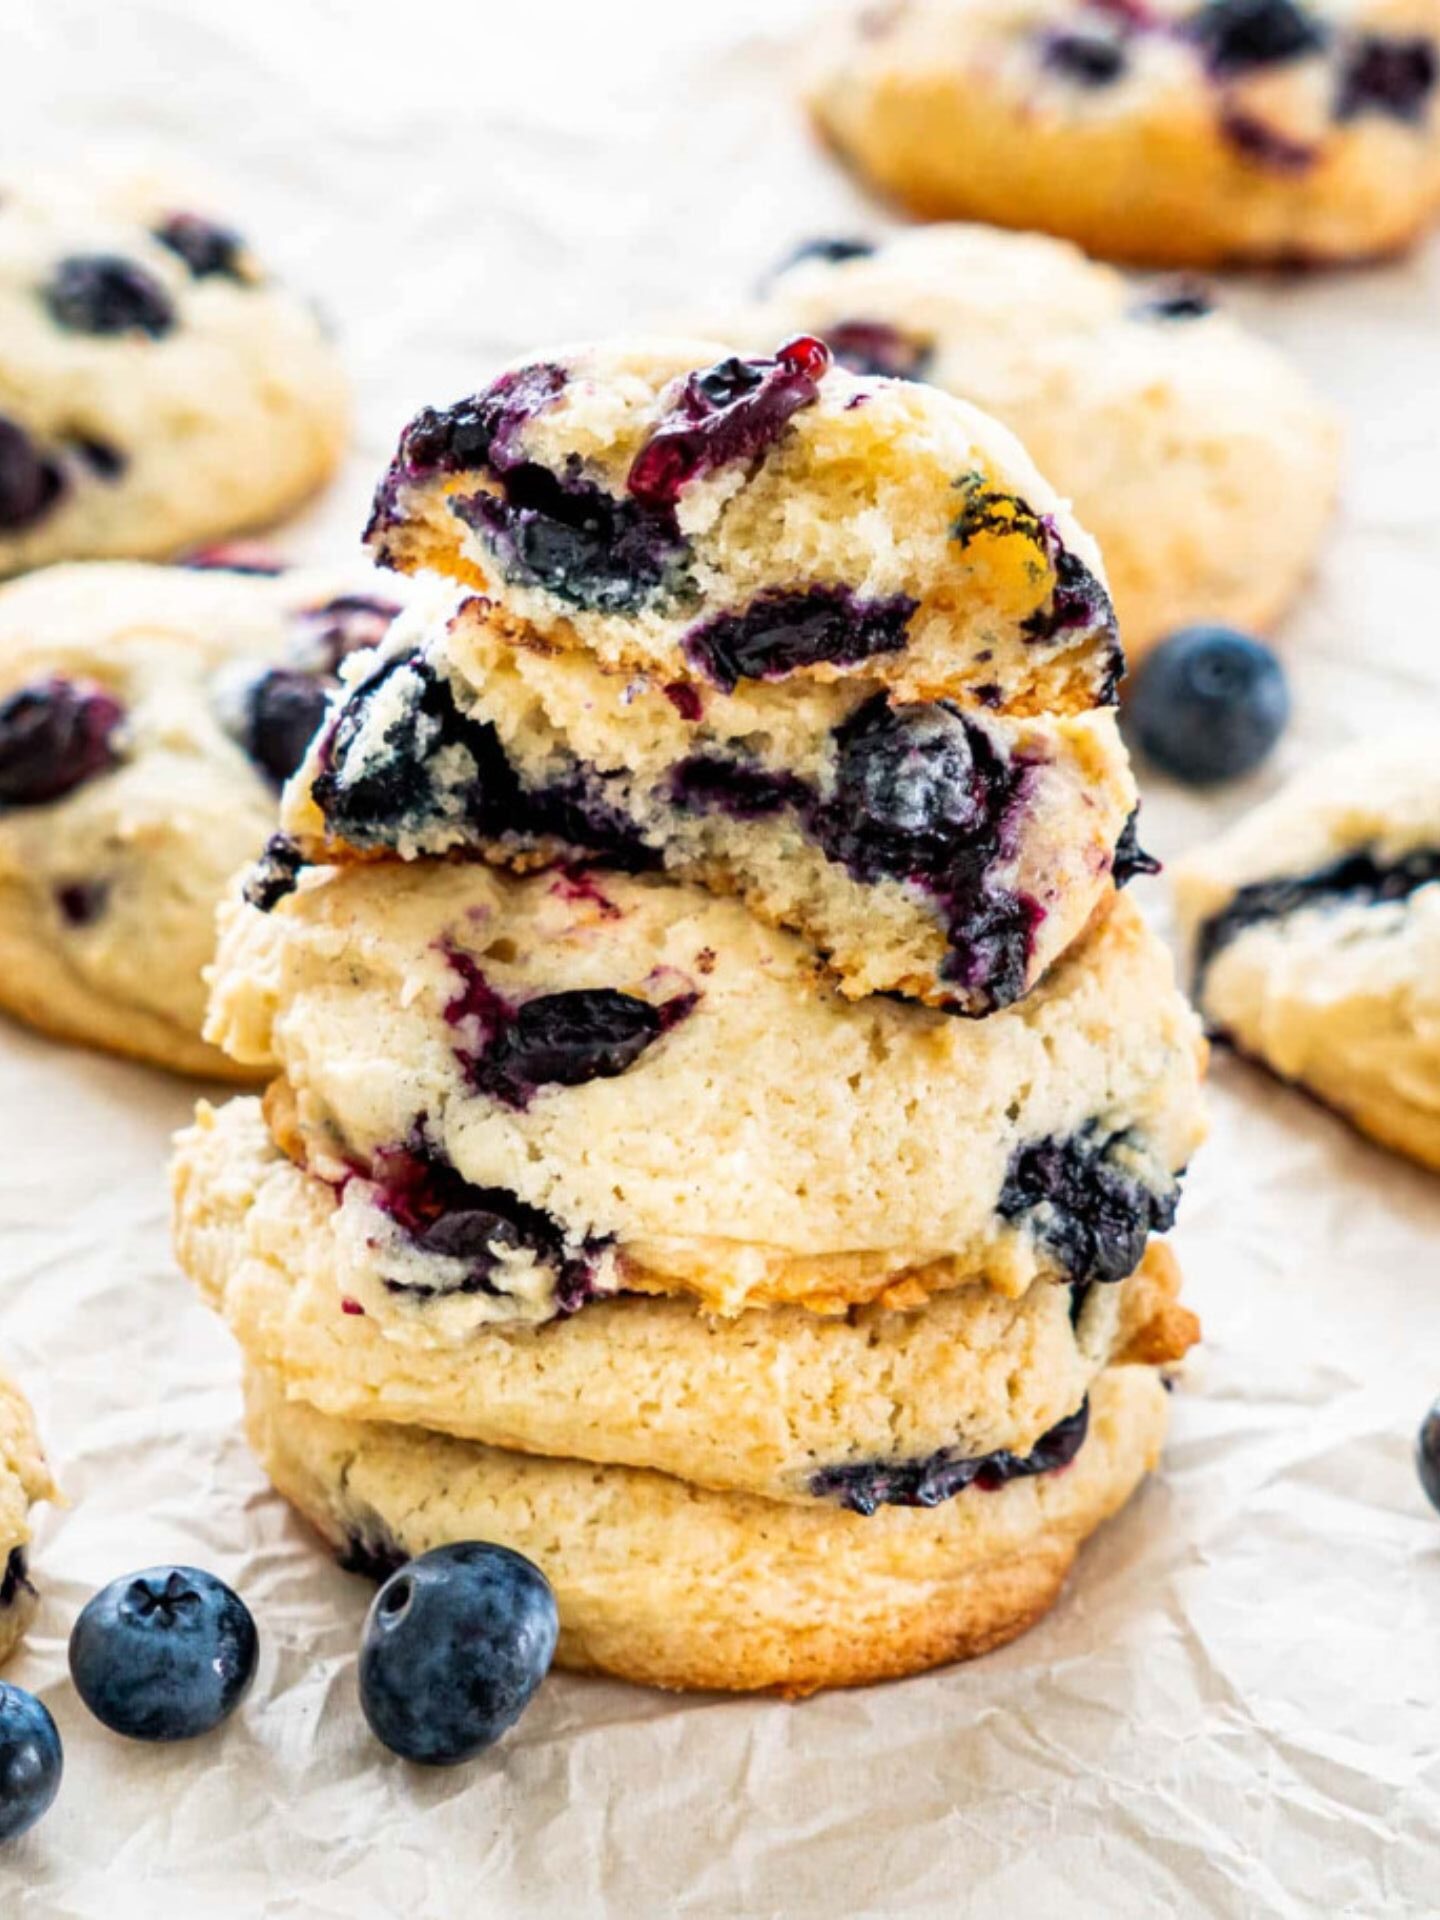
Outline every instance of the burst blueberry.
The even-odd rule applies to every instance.
[[[279,788],[299,766],[324,717],[328,698],[325,682],[306,672],[275,668],[254,681],[245,701],[243,743],[248,756]]]
[[[1129,1163],[1126,1136],[1105,1136],[1095,1124],[1065,1138],[1041,1140],[1015,1150],[996,1207],[1003,1218],[1027,1224],[1070,1281],[1080,1283],[1121,1281],[1138,1267],[1151,1233],[1165,1232],[1174,1224],[1178,1195],[1174,1184],[1159,1192],[1147,1185]]]
[[[115,1733],[146,1742],[174,1742],[210,1732],[234,1711],[251,1685],[258,1657],[258,1637],[249,1610],[233,1590],[214,1576],[189,1566],[158,1566],[113,1581],[90,1600],[74,1624],[69,1645],[70,1672],[77,1690],[91,1712]]]
[[[0,1681],[0,1846],[30,1830],[46,1813],[58,1794],[63,1770],[63,1749],[53,1718],[40,1700],[18,1687]]]
[[[741,612],[722,614],[689,631],[682,646],[692,666],[728,693],[743,679],[775,679],[820,663],[851,665],[904,648],[910,619],[918,603],[904,594],[868,601],[844,587],[819,586],[799,591],[765,590]]]
[[[69,331],[98,336],[141,334],[153,339],[163,338],[177,322],[173,304],[164,286],[145,269],[120,254],[72,255],[59,263],[45,291],[46,306],[56,323]]]
[[[233,230],[196,214],[182,212],[169,215],[153,231],[153,237],[183,261],[195,279],[219,276],[244,283],[248,277],[244,269],[245,245],[240,235]]]
[[[1042,62],[1047,69],[1085,88],[1094,89],[1104,88],[1119,80],[1128,67],[1128,56],[1123,42],[1116,36],[1096,32],[1062,31],[1049,34],[1042,43]]]
[[[0,703],[0,809],[46,804],[65,795],[115,763],[114,735],[125,717],[121,705],[107,692],[96,685],[55,677],[22,688]]]
[[[1335,110],[1337,119],[1346,121],[1366,113],[1382,113],[1411,125],[1422,122],[1435,91],[1440,69],[1435,42],[1425,37],[1362,36],[1349,51],[1342,70]]]
[[[359,1661],[360,1706],[375,1736],[397,1755],[426,1765],[454,1765],[494,1744],[519,1719],[551,1666],[558,1636],[558,1611],[550,1585],[536,1565],[508,1548],[483,1542],[461,1542],[422,1553],[391,1576],[377,1594],[365,1622]]]
[[[1250,773],[1264,761],[1280,739],[1290,715],[1290,695],[1284,671],[1274,652],[1257,640],[1224,627],[1188,627],[1164,641],[1143,660],[1136,672],[1127,714],[1140,748],[1158,767],[1191,785],[1210,785]]]
[[[1188,22],[1188,31],[1205,51],[1211,71],[1220,78],[1294,60],[1323,49],[1328,37],[1324,24],[1296,0],[1208,0]]]
[[[21,533],[43,519],[58,503],[65,491],[65,477],[58,463],[40,450],[30,435],[15,422],[0,415],[0,533]]]

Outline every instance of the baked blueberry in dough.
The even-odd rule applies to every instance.
[[[1284,1079],[1307,1089],[1384,1145],[1440,1170],[1440,776],[1431,735],[1363,743],[1323,760],[1217,840],[1176,865],[1176,898],[1192,945],[1197,1001],[1213,1030]]]
[[[748,357],[707,341],[653,340],[579,348],[511,367],[477,395],[412,420],[377,494],[368,539],[382,563],[407,571],[428,569],[483,590],[552,644],[588,650],[606,670],[643,670],[686,690],[856,682],[906,701],[947,697],[1013,714],[1073,713],[1112,702],[1123,663],[1098,551],[1007,431],[935,387],[848,374],[816,338],[800,335]]]
[[[667,877],[553,869],[520,878],[478,864],[425,861],[308,870],[267,912],[238,902],[226,910],[207,1035],[243,1068],[282,1074],[266,1098],[272,1132],[299,1166],[342,1187],[337,1229],[350,1249],[350,1290],[368,1313],[453,1338],[479,1326],[549,1319],[622,1289],[690,1294],[723,1312],[792,1300],[832,1308],[881,1296],[896,1305],[981,1279],[1018,1294],[1039,1276],[1102,1284],[1123,1278],[1173,1218],[1180,1176],[1201,1136],[1199,1036],[1163,948],[1122,894],[1023,1001],[976,1022],[887,997],[845,1000],[801,940],[763,925],[739,903]],[[616,1026],[617,1001],[643,1003]]]
[[[280,786],[302,758],[345,654],[382,639],[396,608],[390,585],[309,572],[272,575],[91,561],[44,569],[0,588],[0,1006],[49,1032],[184,1071],[232,1076],[235,1066],[200,1038],[216,907],[233,872],[255,859],[276,829]]]
[[[796,330],[818,334],[851,371],[931,381],[972,402],[1013,430],[1100,544],[1127,654],[1133,662],[1163,635],[1203,620],[1253,631],[1274,621],[1298,590],[1323,536],[1337,484],[1339,439],[1330,411],[1283,356],[1220,312],[1198,281],[1180,279],[1144,289],[1060,241],[977,226],[943,225],[905,231],[870,249],[852,241],[838,257],[822,240],[773,278],[753,306],[709,324],[751,350]]]
[[[1156,264],[1351,260],[1393,251],[1412,242],[1440,208],[1440,0],[997,0],[892,0],[845,10],[817,52],[810,100],[820,128],[861,174],[923,216],[972,218],[1064,235],[1102,256]]]
[[[1111,710],[1066,717],[1015,717],[945,701],[897,701],[863,681],[739,682],[733,691],[604,670],[584,648],[561,651],[478,595],[451,614],[420,607],[396,625],[380,657],[357,662],[283,809],[284,831],[315,859],[465,853],[525,865],[539,858],[665,869],[740,897],[764,920],[802,932],[826,959],[848,996],[892,991],[967,1015],[986,1014],[1023,996],[1077,937],[1114,887],[1116,847],[1136,809],[1135,788]]]
[[[174,190],[154,180],[48,180],[0,178],[0,576],[74,558],[158,558],[280,517],[326,479],[342,451],[347,411],[345,384],[334,349],[306,301],[272,277],[239,233],[176,198]]]
[[[0,1373],[0,1663],[15,1649],[33,1613],[38,1595],[30,1574],[27,1551],[30,1534],[28,1515],[34,1503],[56,1497],[56,1490],[45,1461],[29,1405],[17,1387],[4,1373]]]

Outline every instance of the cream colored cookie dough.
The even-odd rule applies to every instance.
[[[1319,1097],[1381,1143],[1440,1171],[1440,768],[1431,734],[1363,743],[1323,760],[1222,837],[1177,865],[1174,882],[1180,912],[1194,950],[1197,998],[1208,1023],[1244,1053]]]
[[[364,656],[287,797],[282,825],[316,859],[397,852],[408,858],[463,849],[526,865],[543,852],[604,858],[622,836],[680,876],[740,897],[762,920],[801,932],[825,958],[848,997],[889,991],[976,1016],[1018,1000],[1074,941],[1112,889],[1119,843],[1138,799],[1113,712],[1017,719],[935,703],[892,705],[847,681],[705,691],[683,701],[647,675],[605,672],[585,650],[560,651],[477,595],[451,616],[420,607],[396,624],[380,663]]]
[[[1201,289],[1178,284],[1145,290],[1059,241],[976,226],[944,225],[901,232],[878,246],[827,258],[822,244],[778,276],[755,304],[714,329],[754,350],[791,331],[817,332],[853,368],[928,380],[975,404],[1013,430],[1101,545],[1127,655],[1134,661],[1167,632],[1212,620],[1250,630],[1270,625],[1293,597],[1311,565],[1333,506],[1338,470],[1338,433],[1331,412],[1283,355],[1215,309]]]
[[[340,575],[307,571],[271,576],[93,561],[47,569],[0,587],[0,1007],[55,1035],[197,1074],[254,1078],[200,1038],[206,997],[202,973],[213,953],[215,910],[230,877],[258,854],[277,825],[278,781],[247,752],[254,689],[272,668],[323,688],[340,651],[382,635],[395,605],[361,567]]]
[[[335,1419],[287,1397],[277,1381],[255,1370],[246,1375],[250,1441],[276,1487],[344,1558],[378,1565],[456,1540],[483,1539],[507,1546],[536,1561],[555,1589],[561,1620],[558,1664],[668,1688],[782,1691],[793,1694],[888,1679],[987,1652],[1033,1625],[1056,1600],[1082,1541],[1122,1506],[1160,1456],[1167,1416],[1166,1395],[1154,1369],[1134,1366],[1109,1369],[1095,1384],[1088,1437],[1067,1470],[952,1499],[932,1510],[886,1509],[872,1517],[703,1490],[662,1474],[515,1454],[405,1428]]]
[[[202,1103],[195,1127],[180,1137],[174,1168],[176,1257],[209,1302],[226,1320],[250,1363],[282,1379],[286,1394],[336,1416],[422,1427],[514,1451],[657,1469],[708,1487],[804,1502],[833,1495],[811,1484],[828,1469],[891,1463],[900,1468],[1007,1451],[1021,1457],[1079,1407],[1104,1366],[1133,1357],[1154,1364],[1179,1358],[1196,1334],[1194,1318],[1176,1304],[1179,1276],[1168,1250],[1154,1242],[1134,1277],[1075,1297],[1067,1286],[1039,1282],[1017,1303],[981,1287],[960,1288],[909,1314],[869,1306],[832,1319],[784,1307],[717,1321],[683,1300],[632,1298],[596,1303],[539,1329],[483,1331],[440,1346],[427,1329],[357,1313],[347,1253],[336,1234],[336,1194],[286,1161],[269,1139],[257,1101],[240,1099],[218,1113]]]
[[[817,53],[809,100],[820,128],[860,174],[923,216],[972,218],[1060,234],[1102,256],[1159,264],[1343,261],[1376,256],[1410,244],[1440,208],[1440,124],[1436,85],[1440,0],[1148,0],[1144,6],[1109,6],[1098,0],[883,0],[843,11]]]
[[[0,1371],[0,1664],[13,1652],[33,1614],[38,1594],[30,1578],[25,1549],[30,1538],[29,1511],[36,1502],[55,1499],[58,1492],[51,1478],[28,1403],[15,1384]]]
[[[947,696],[1015,713],[1072,712],[1110,702],[1123,664],[1098,549],[1010,433],[966,403],[930,387],[858,378],[833,365],[815,341],[769,342],[770,355],[742,361],[714,341],[655,339],[570,348],[509,368],[480,393],[412,420],[377,494],[368,540],[380,561],[406,571],[429,569],[486,592],[561,645],[587,647],[606,668],[651,670],[664,681],[704,687],[760,679],[854,681],[907,698]]]
[[[1096,1263],[1118,1276],[1138,1264],[1146,1232],[1172,1211],[1176,1179],[1202,1136],[1199,1028],[1175,986],[1169,956],[1124,897],[1022,1003],[975,1023],[883,998],[848,1003],[826,984],[806,946],[759,923],[738,904],[674,882],[612,874],[510,876],[467,864],[312,869],[269,914],[241,905],[226,910],[207,1035],[243,1067],[283,1072],[271,1121],[294,1156],[338,1180],[365,1169],[388,1205],[430,1217],[434,1201],[412,1206],[411,1189],[457,1178],[543,1213],[506,1240],[505,1255],[532,1318],[556,1310],[534,1294],[531,1250],[553,1238],[553,1260],[591,1287],[635,1282],[693,1293],[721,1311],[789,1299],[836,1306],[914,1283],[907,1295],[982,1278],[1018,1294],[1039,1274],[1093,1277]],[[527,1086],[525,1052],[541,1063],[556,1018],[589,1011],[624,1020],[631,1052],[565,1084],[547,1067]],[[419,1292],[396,1295],[389,1312],[455,1315],[463,1328],[516,1309],[484,1291],[448,1292],[438,1302]],[[1065,1210],[1062,1189],[1080,1186],[1080,1214]]]
[[[0,180],[0,575],[73,558],[156,558],[280,518],[329,476],[342,450],[347,425],[347,387],[333,346],[309,302],[270,275],[245,241],[171,185],[152,179],[47,179],[30,174]]]

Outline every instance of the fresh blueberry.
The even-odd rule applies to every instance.
[[[60,1785],[63,1768],[63,1749],[53,1718],[40,1700],[15,1685],[0,1682],[0,1846],[34,1827],[54,1802]]]
[[[1416,1465],[1423,1489],[1433,1506],[1440,1510],[1440,1400],[1436,1400],[1420,1425],[1416,1446]]]
[[[108,336],[139,332],[155,340],[169,333],[175,324],[175,310],[166,289],[142,267],[120,255],[72,255],[59,263],[44,295],[53,320],[69,331],[93,335]]]
[[[291,617],[301,663],[307,668],[334,674],[342,661],[354,653],[380,644],[400,610],[398,604],[367,595],[341,595],[327,602],[300,611]]]
[[[306,672],[275,668],[255,680],[246,698],[243,720],[243,745],[248,756],[278,788],[297,770],[325,715],[328,695],[325,682]]]
[[[1190,785],[1209,785],[1239,777],[1257,768],[1275,747],[1290,717],[1290,696],[1284,671],[1273,651],[1255,639],[1227,628],[1196,626],[1169,636],[1137,668],[1129,704],[1129,719],[1142,750],[1159,768]]]
[[[69,1643],[69,1668],[78,1693],[92,1713],[114,1732],[141,1741],[172,1742],[200,1735],[219,1725],[237,1706],[252,1683],[259,1644],[251,1613],[234,1591],[211,1574],[186,1566],[159,1566],[116,1579],[92,1598],[77,1619]]]
[[[359,1698],[368,1723],[380,1742],[404,1758],[430,1765],[451,1765],[467,1760],[498,1740],[519,1718],[551,1666],[558,1634],[558,1616],[553,1592],[540,1570],[518,1553],[491,1543],[463,1542],[434,1549],[410,1561],[388,1579],[374,1599],[365,1624],[359,1660]]]
[[[1223,77],[1300,58],[1323,48],[1328,37],[1324,25],[1298,0],[1207,0],[1187,25],[1190,33],[1204,49],[1212,74]]]
[[[115,763],[112,737],[125,715],[119,703],[101,688],[56,677],[24,687],[0,703],[0,808],[40,805],[56,800]]]
[[[1405,901],[1421,889],[1440,884],[1440,847],[1421,846],[1390,859],[1378,858],[1374,850],[1365,847],[1304,874],[1284,875],[1243,885],[1220,912],[1203,922],[1196,945],[1196,981],[1201,980],[1216,954],[1249,927],[1285,918],[1310,908],[1340,902],[1366,906]]]
[[[8,418],[0,415],[0,533],[18,533],[40,521],[55,506],[65,490],[65,480],[59,464],[41,452],[27,432]]]
[[[196,279],[219,276],[243,282],[244,242],[236,232],[196,214],[183,212],[171,215],[153,230],[153,237],[182,260]]]

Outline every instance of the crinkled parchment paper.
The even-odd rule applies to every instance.
[[[1325,1113],[1223,1057],[1214,1071],[1214,1139],[1193,1172],[1178,1242],[1208,1338],[1176,1402],[1166,1469],[1086,1552],[1067,1598],[1027,1639],[969,1668],[800,1705],[671,1697],[557,1676],[501,1750],[458,1772],[412,1772],[370,1743],[355,1705],[353,1651],[369,1590],[333,1568],[265,1487],[239,1436],[235,1357],[167,1254],[163,1168],[168,1133],[188,1115],[190,1088],[6,1029],[0,1033],[0,1339],[32,1391],[72,1508],[43,1515],[36,1555],[46,1603],[11,1676],[47,1698],[67,1743],[65,1791],[48,1820],[0,1861],[5,1920],[178,1915],[507,1916],[602,1914],[1433,1915],[1440,1911],[1440,1518],[1424,1505],[1410,1462],[1414,1426],[1440,1385],[1440,1184],[1358,1142]],[[358,442],[344,480],[287,541],[293,552],[345,551],[358,534],[369,485],[409,410],[458,396],[501,354],[726,300],[804,232],[875,227],[881,218],[810,145],[790,100],[787,69],[809,0],[510,7],[441,0],[424,9],[269,0],[9,0],[0,13],[0,166],[134,139],[233,181],[235,213],[336,318],[360,389]],[[1351,434],[1343,517],[1313,590],[1284,635],[1301,708],[1277,774],[1332,740],[1440,712],[1440,252],[1400,268],[1236,287],[1233,305],[1297,354],[1344,408]],[[245,1591],[264,1636],[259,1684],[219,1738],[174,1751],[127,1747],[87,1720],[65,1681],[65,1631],[90,1590],[117,1573],[165,1556],[201,1561]],[[1174,853],[1254,796],[1201,803],[1150,782],[1146,838]]]

